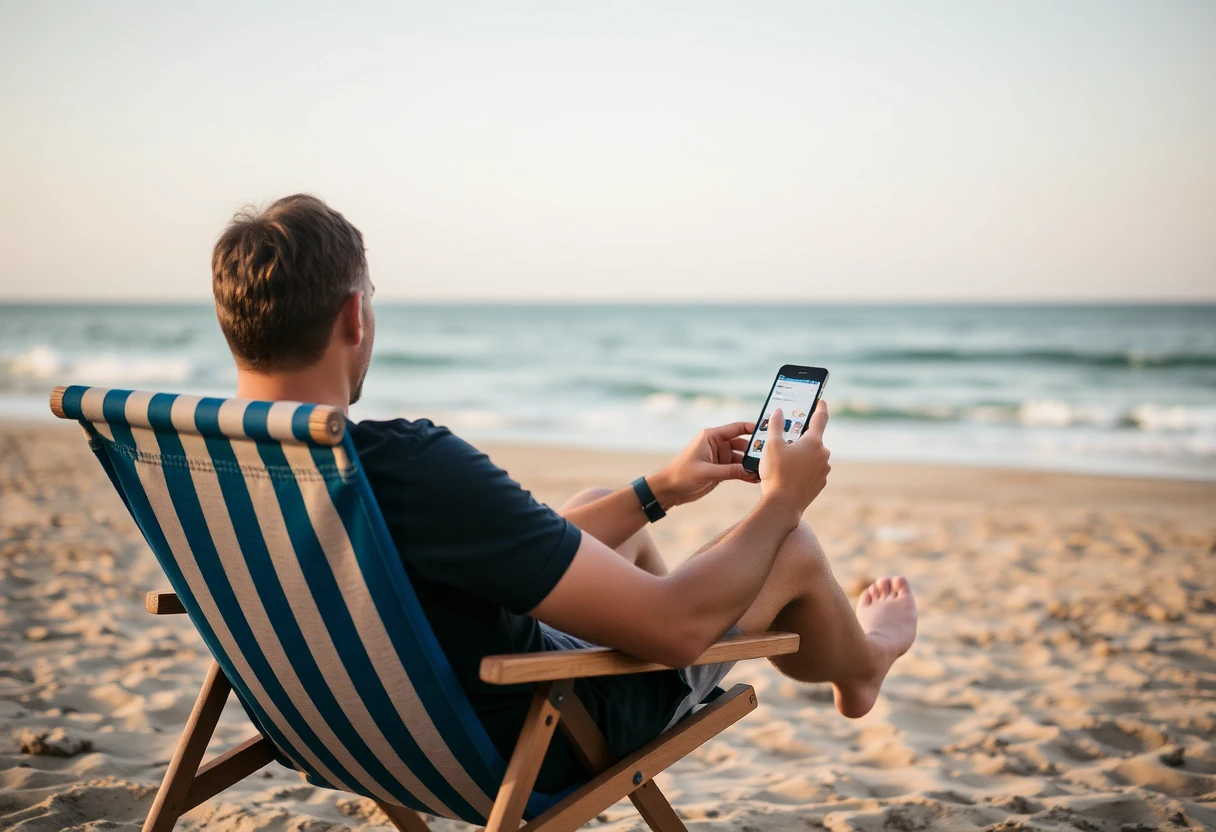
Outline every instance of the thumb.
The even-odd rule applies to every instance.
[[[816,405],[814,411],[809,420],[806,433],[811,436],[812,434],[821,441],[829,419],[829,415],[826,401],[820,400]]]
[[[753,480],[753,475],[745,469],[741,463],[734,463],[727,465],[715,466],[714,473],[715,478],[719,481],[740,480]]]
[[[768,428],[768,436],[763,452],[766,453],[772,448],[781,449],[784,445],[784,415],[781,408],[776,408],[771,412]],[[779,453],[779,450],[773,450],[772,453]]]

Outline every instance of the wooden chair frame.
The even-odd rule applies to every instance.
[[[481,680],[494,684],[537,683],[530,707],[484,832],[572,832],[624,797],[628,797],[653,832],[687,832],[683,823],[652,778],[757,707],[756,693],[749,685],[738,685],[638,750],[619,760],[613,756],[602,733],[573,691],[574,680],[594,676],[630,674],[665,668],[605,648],[485,657],[480,668]],[[169,832],[183,814],[260,769],[274,759],[273,744],[264,736],[257,734],[199,767],[232,686],[213,660],[142,831]],[[554,731],[560,726],[593,779],[521,828],[523,813]],[[695,665],[768,657],[796,652],[800,641],[796,634],[771,632],[755,636],[732,636],[719,641],[695,661]],[[426,822],[413,809],[377,801],[392,824],[402,832],[428,832]],[[146,601],[147,611],[157,615],[186,613],[178,597],[172,592],[149,592]]]

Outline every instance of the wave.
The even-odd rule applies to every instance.
[[[1191,432],[1216,433],[1216,406],[1178,405],[1143,403],[1123,407],[1045,399],[1033,399],[1020,402],[955,405],[940,403],[923,403],[898,405],[857,400],[831,400],[831,418],[835,420],[881,422],[1001,424],[1029,428],[1060,428],[1083,427],[1111,430],[1128,429],[1149,432]],[[661,391],[649,393],[642,402],[646,412],[661,414],[684,410],[738,412],[743,403],[737,398]]]
[[[653,396],[664,396],[687,397],[699,394],[673,392],[661,385],[640,381],[583,379],[571,381],[553,379],[555,389],[566,389],[585,390],[607,395],[612,398],[631,399],[647,399]]]
[[[373,364],[377,365],[401,367],[436,367],[453,366],[462,363],[460,359],[451,356],[393,351],[389,351],[382,353],[373,353]]]
[[[0,390],[5,386],[4,382],[67,382],[78,381],[100,386],[115,386],[149,383],[182,384],[196,377],[196,368],[190,360],[181,357],[165,358],[119,356],[111,353],[83,356],[67,356],[47,346],[36,346],[24,352],[0,358]]]
[[[863,351],[857,355],[860,360],[870,362],[909,363],[1029,363],[1111,368],[1154,369],[1179,369],[1216,368],[1216,354],[1195,352],[1154,353],[1134,350],[1101,352],[1088,352],[1068,349],[970,350],[955,348],[921,348],[899,349],[883,348]]]
[[[715,399],[725,401],[735,401],[735,397],[727,397],[722,395],[722,386],[701,388],[682,386],[678,391],[662,383],[636,380],[583,378],[571,380],[557,375],[547,380],[548,387],[556,394],[571,390],[586,391],[614,399],[631,400],[647,400],[654,396],[673,397],[683,400],[704,399]]]
[[[956,421],[967,421],[965,408],[938,405],[902,406],[877,405],[861,401],[831,401],[830,406],[830,415],[832,419],[875,421],[949,422]],[[1011,421],[1016,412],[1016,406],[1005,408],[991,408],[996,417],[981,421]]]
[[[959,422],[1015,425],[1028,428],[1058,428],[1085,427],[1111,430],[1128,429],[1150,432],[1193,432],[1216,433],[1216,406],[1163,405],[1155,403],[1143,403],[1127,407],[1121,407],[1069,402],[1058,400],[1028,400],[1014,404],[887,406],[854,401],[832,402],[831,413],[833,419],[876,421]]]

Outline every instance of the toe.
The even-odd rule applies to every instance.
[[[910,593],[910,584],[904,576],[896,576],[892,583],[895,594]]]
[[[890,594],[892,587],[892,583],[890,577],[882,577],[876,581],[872,587],[877,597],[882,597]]]

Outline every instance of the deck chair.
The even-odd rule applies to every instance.
[[[172,592],[149,592],[146,605],[151,614],[188,614],[214,659],[143,828],[146,832],[170,830],[182,814],[275,760],[300,772],[308,783],[361,795],[376,802],[399,831],[424,832],[423,812],[484,826],[489,830],[574,830],[628,795],[652,830],[671,832],[685,828],[652,777],[757,707],[753,688],[739,684],[637,751],[617,760],[571,687],[578,677],[645,672],[660,667],[605,649],[487,657],[479,672],[489,684],[536,684],[529,713],[510,760],[503,760],[472,709],[426,620],[357,458],[341,412],[326,407],[70,386],[54,390],[50,408],[59,417],[79,421],[91,446],[166,573]],[[559,723],[588,770],[586,782],[559,795],[533,790],[543,756]],[[776,633],[724,639],[700,657],[698,664],[794,653],[798,636]],[[234,691],[258,733],[201,767],[202,758],[230,692]]]

